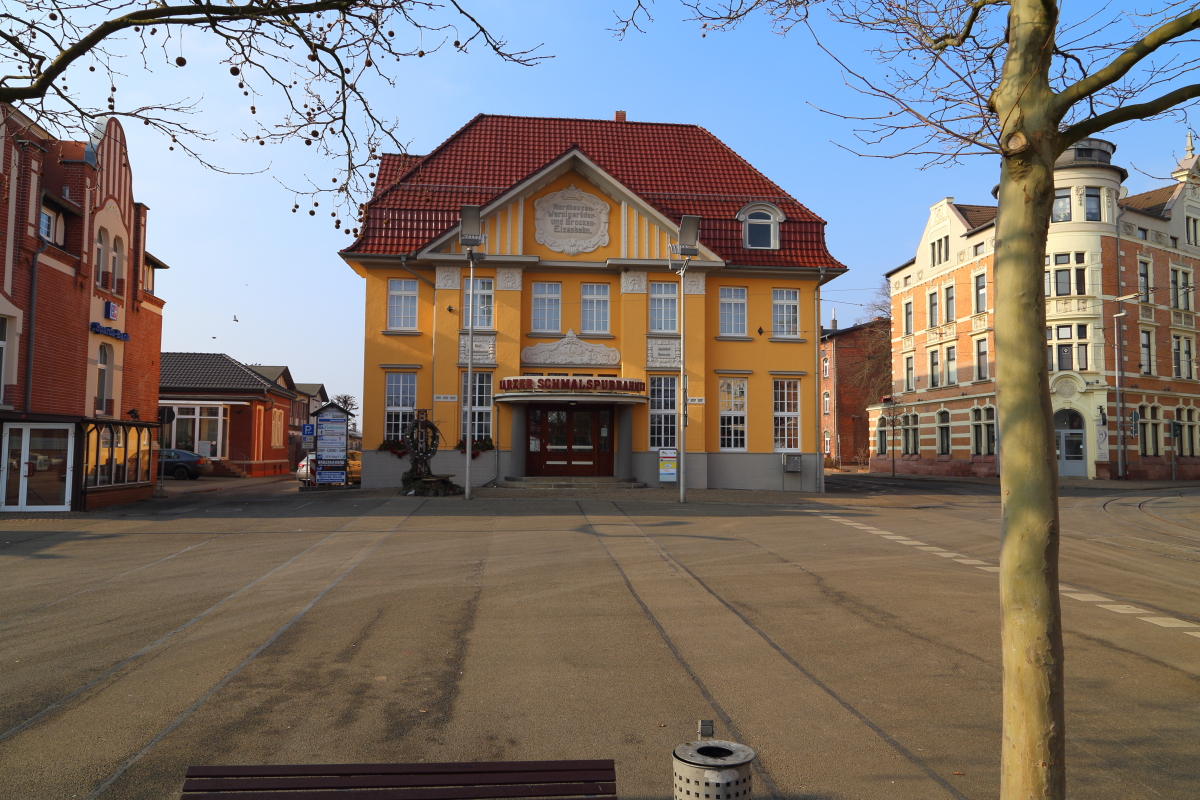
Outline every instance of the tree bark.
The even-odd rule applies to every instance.
[[[1048,73],[1057,19],[1056,3],[1050,0],[1013,0],[1009,15],[1009,47],[1001,81],[991,100],[1002,124],[1002,160],[995,248],[995,347],[1002,503],[1000,581],[1002,612],[1003,710],[1001,776],[1001,800],[1063,800],[1065,796],[1065,735],[1063,656],[1058,586],[1059,526],[1055,445],[1045,340],[1044,258],[1054,192],[1054,162],[1061,149]]]

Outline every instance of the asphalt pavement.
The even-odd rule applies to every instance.
[[[176,798],[188,764],[615,758],[622,798],[668,798],[671,794],[670,750],[693,737],[697,718],[714,718],[718,736],[744,742],[757,751],[755,794],[790,800],[995,798],[999,789],[998,497],[995,486],[835,476],[828,495],[739,492],[698,493],[683,507],[660,491],[624,490],[587,496],[491,494],[473,500],[408,498],[380,491],[305,492],[289,481],[167,498],[95,514],[0,519],[0,798]],[[1193,489],[1064,490],[1062,559],[1069,785],[1073,796],[1092,799],[1195,798],[1200,781],[1200,491]]]

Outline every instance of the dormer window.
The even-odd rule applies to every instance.
[[[737,218],[743,224],[743,246],[747,249],[779,249],[779,223],[784,220],[784,214],[775,206],[768,203],[755,203],[745,207],[738,213]]]

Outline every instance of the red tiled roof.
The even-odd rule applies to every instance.
[[[974,230],[994,220],[997,214],[997,206],[987,206],[960,204],[955,203],[955,207],[966,221],[969,230]]]
[[[675,222],[684,214],[702,215],[701,242],[728,262],[748,266],[797,266],[845,269],[825,248],[823,220],[783,191],[705,129],[692,125],[479,115],[424,158],[385,155],[381,161],[376,193],[368,205],[368,216],[361,237],[343,252],[350,254],[394,254],[417,251],[458,223],[460,204],[486,204],[575,148],[639,197]],[[776,204],[787,218],[780,227],[780,250],[749,250],[742,248],[741,223],[734,218],[742,207],[757,200]]]
[[[1147,214],[1160,217],[1164,216],[1166,204],[1170,201],[1180,184],[1174,183],[1150,191],[1128,196],[1122,205]]]

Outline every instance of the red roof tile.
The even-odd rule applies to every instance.
[[[997,214],[997,206],[988,206],[961,204],[956,203],[955,207],[963,216],[966,221],[969,231],[974,230],[994,220]]]
[[[460,204],[486,204],[575,148],[650,205],[677,223],[683,214],[702,215],[701,242],[730,263],[749,266],[790,266],[846,268],[830,255],[824,243],[824,221],[777,186],[705,129],[692,125],[479,115],[425,157],[385,155],[381,160],[375,195],[368,203],[368,217],[361,237],[343,252],[350,254],[395,254],[417,251],[458,223]],[[754,201],[774,202],[787,217],[780,227],[780,250],[747,250],[742,247],[741,224],[734,218],[740,209]]]
[[[1171,200],[1180,185],[1179,183],[1173,183],[1159,188],[1127,197],[1123,203],[1124,206],[1155,216],[1164,217],[1167,203]]]

